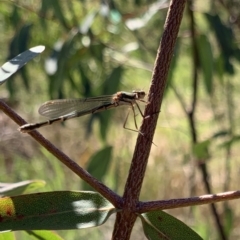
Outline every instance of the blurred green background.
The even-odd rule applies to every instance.
[[[78,98],[112,94],[120,90],[130,92],[135,89],[142,89],[148,91],[155,59],[168,9],[169,1],[146,1],[142,0],[122,1],[76,1],[58,0],[27,1],[0,1],[1,54],[0,59],[2,64],[25,50],[38,45],[46,45],[46,50],[15,75],[0,88],[0,97],[5,99],[10,106],[28,122],[36,122],[44,119],[37,112],[40,105],[49,99],[66,98]],[[181,26],[169,75],[168,83],[156,131],[148,166],[141,194],[141,201],[186,197],[206,194],[200,169],[205,164],[213,193],[239,189],[239,138],[239,126],[240,26],[240,4],[238,0],[197,1],[188,1]],[[128,109],[118,109],[71,120],[63,124],[55,124],[39,130],[43,135],[79,164],[119,194],[122,194],[129,168],[137,134],[122,128]],[[22,134],[17,131],[18,126],[1,112],[0,117],[0,182],[16,182],[31,179],[41,179],[46,181],[46,186],[41,191],[90,189],[81,180],[26,134]],[[208,205],[191,208],[175,209],[168,212],[180,219],[197,231],[205,239],[220,239],[210,209]],[[240,209],[236,201],[216,204],[227,235],[229,239],[240,239]],[[65,239],[110,239],[115,217],[111,217],[102,227],[73,231],[61,231],[60,235]],[[145,239],[139,221],[132,232],[132,239]],[[195,116],[190,121],[190,113],[195,98]],[[27,233],[15,233],[21,239],[28,239]],[[134,128],[134,124],[132,114],[128,121],[128,126]],[[141,117],[139,113],[137,120],[141,125]]]

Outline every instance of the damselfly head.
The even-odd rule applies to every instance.
[[[136,94],[138,99],[143,99],[144,98],[146,94],[145,91],[141,90],[133,90],[134,91],[132,92]]]

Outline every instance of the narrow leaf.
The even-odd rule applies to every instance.
[[[45,182],[41,180],[27,180],[29,181],[24,181],[16,183],[14,183],[4,184],[4,186],[0,184],[0,196],[11,196],[23,194],[29,193],[44,186],[45,186]]]
[[[213,69],[213,55],[210,43],[206,35],[200,35],[197,40],[198,48],[200,50],[199,53],[200,61],[204,79],[205,87],[209,95],[212,91],[212,87]]]
[[[121,66],[119,66],[113,69],[113,70],[107,78],[106,78],[104,87],[103,92],[105,94],[111,94],[119,90],[119,86],[124,72],[124,68]]]
[[[212,31],[215,35],[215,37],[219,44],[221,53],[222,53],[222,58],[224,62],[224,66],[225,72],[229,73],[230,74],[234,74],[234,70],[233,65],[231,61],[231,59],[234,55],[235,50],[234,43],[235,41],[233,31],[231,27],[223,23],[219,15],[213,15],[206,13],[205,12],[205,16],[211,26],[213,31]]]
[[[233,210],[227,206],[226,206],[224,210],[224,217],[223,222],[224,220],[224,229],[226,234],[229,239],[230,239],[230,236],[232,232],[234,225],[234,210]]]
[[[77,229],[92,227],[100,225],[104,223],[112,213],[116,212],[114,206],[99,194],[94,192],[86,192],[60,191],[58,192],[50,192],[17,196],[0,198],[0,231],[13,230],[11,231],[22,230],[54,230]]]
[[[104,87],[103,90],[102,94],[111,94],[118,91],[119,90],[119,86],[124,72],[124,68],[121,66],[117,66],[119,67],[114,68],[110,75],[109,75],[105,81]],[[108,128],[110,124],[111,114],[113,112],[109,111],[108,113],[102,114],[101,115],[99,118],[100,124],[100,133],[103,140],[106,140],[106,137],[108,132]],[[97,116],[92,116],[93,118],[98,116],[96,115]]]
[[[63,13],[62,6],[62,1],[55,0],[49,1],[47,2],[52,3],[48,6],[53,8],[54,14],[57,18],[61,24],[65,29],[69,30],[69,27],[67,23],[67,18],[65,14]]]
[[[38,239],[41,240],[45,239],[48,240],[46,239],[57,240],[63,240],[63,238],[59,236],[56,232],[44,230],[37,230],[33,231],[26,231],[29,235],[34,237],[34,239]]]
[[[109,166],[109,164],[111,161],[112,148],[111,146],[107,146],[99,151],[95,154],[93,155],[89,161],[89,166],[88,164],[87,170],[90,174],[99,180],[102,181],[103,177],[105,176]],[[89,185],[84,182],[83,189],[85,190],[89,190]]]
[[[157,240],[162,239],[167,240],[165,239],[172,240],[184,240],[188,239],[195,240],[201,240],[202,238],[184,223],[170,215],[162,211],[153,211],[151,212],[150,212],[139,215],[141,219],[143,226],[144,232],[146,236],[149,240]]]
[[[126,25],[131,31],[138,30],[141,28],[145,27],[153,17],[159,10],[160,9],[164,7],[165,0],[161,0],[163,1],[157,1],[149,6],[145,12],[142,16],[141,18],[131,18],[127,20],[126,21],[125,23]]]
[[[4,64],[0,69],[0,85],[4,83],[9,77],[21,68],[29,61],[44,51],[45,47],[43,46],[36,46],[38,47],[34,47],[20,54],[14,58]]]

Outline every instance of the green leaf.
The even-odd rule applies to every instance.
[[[100,62],[102,63],[104,60],[104,55],[105,45],[101,43],[96,43],[98,44],[94,43],[96,44],[92,44],[89,46],[89,50],[94,58],[95,59],[96,59]]]
[[[61,23],[63,27],[67,30],[69,30],[70,27],[69,27],[65,18],[66,17],[64,13],[63,12],[61,4],[61,1],[55,0],[50,0],[52,1],[47,1],[49,2],[51,7],[53,8],[54,14]],[[42,0],[45,1],[47,0]]]
[[[99,151],[95,154],[93,155],[89,161],[89,166],[88,164],[87,170],[89,173],[100,181],[102,181],[104,177],[105,176],[109,166],[110,161],[111,163],[112,148],[111,146],[107,146]],[[91,189],[87,183],[83,182],[83,188],[84,190],[88,190]]]
[[[229,131],[225,130],[221,130],[215,133],[210,137],[213,139],[215,139],[228,136],[230,133]]]
[[[26,231],[26,233],[27,233],[35,239],[44,240],[44,239],[59,240],[63,240],[63,238],[59,236],[56,232],[50,231],[40,230],[37,230],[33,231]]]
[[[86,73],[85,74],[85,70],[80,66],[82,65],[79,65],[78,70],[80,74],[81,78],[80,77],[81,81],[81,88],[84,89],[83,94],[85,96],[90,96],[91,94],[91,82]]]
[[[32,24],[24,24],[16,33],[11,41],[9,48],[9,54],[8,59],[10,59],[20,53],[26,50],[30,39],[30,31],[32,27]],[[19,73],[23,72],[22,75],[23,77],[21,78],[26,89],[29,90],[29,79],[28,79],[26,70],[21,69],[19,72]],[[8,81],[7,84],[7,88],[11,96],[13,96],[13,95],[16,90],[14,87],[13,81]],[[20,69],[19,67],[18,70]]]
[[[104,223],[112,213],[116,212],[114,206],[99,194],[95,192],[86,192],[60,191],[58,192],[50,192],[8,197],[0,198],[0,231],[13,230],[11,231],[22,230],[54,230],[77,229],[92,227],[100,225]]]
[[[83,34],[87,34],[93,23],[96,15],[97,13],[97,11],[95,10],[91,12],[83,19],[83,20],[80,27],[79,26],[79,31]]]
[[[2,188],[0,184],[0,196],[11,196],[23,194],[29,193],[34,191],[44,186],[45,186],[45,181],[39,180],[27,180],[29,181],[24,181],[16,183],[4,184],[4,185]]]
[[[235,42],[234,35],[232,30],[233,29],[228,26],[223,24],[219,16],[220,15],[213,15],[206,13],[205,12],[205,16],[211,26],[214,33],[215,33],[215,37],[219,44],[221,50],[222,56],[222,58],[224,62],[224,67],[226,72],[230,74],[234,74],[234,70],[233,65],[231,61],[231,59],[234,55],[235,50],[234,43]]]
[[[234,144],[239,142],[240,140],[240,135],[236,135],[234,136],[229,140],[226,141],[221,144],[220,143],[220,148],[224,148],[228,149],[229,148]]]
[[[38,16],[42,16],[41,17],[39,20],[43,30],[48,31],[47,19],[46,18],[47,14],[51,7],[51,2],[47,0],[42,0],[41,3],[41,8],[39,9]]]
[[[10,232],[6,232],[4,233],[0,233],[0,240],[15,240],[15,238],[14,233]]]
[[[12,10],[9,20],[10,20],[10,23],[15,29],[17,25],[18,26],[21,21],[21,17],[19,13],[19,7],[17,5],[13,4],[12,7],[13,7]]]
[[[230,235],[233,229],[234,225],[234,213],[230,207],[229,209],[228,205],[226,208],[225,206],[224,213],[224,219],[223,217],[224,225],[224,229],[226,234],[229,239],[230,239]]]
[[[198,159],[205,159],[209,158],[209,154],[208,149],[211,142],[210,140],[205,140],[207,141],[200,142],[194,145],[193,148],[193,152],[194,156]]]
[[[31,24],[24,24],[18,33],[17,39],[18,51],[21,52],[27,49],[28,43],[30,39],[30,32],[33,25]]]
[[[121,81],[124,70],[122,66],[119,66],[113,69],[113,70],[106,80],[104,86],[102,94],[112,94],[118,91],[119,89],[120,81]],[[111,117],[111,112],[107,112],[109,113],[105,113],[98,116],[96,114],[95,116],[93,115],[92,117],[99,117],[100,125],[100,131],[102,139],[105,140],[108,132],[108,128]]]
[[[107,112],[97,114],[96,117],[98,117],[100,124],[100,135],[103,141],[106,141],[107,135],[109,131],[108,132],[108,128],[110,124],[113,112],[114,111],[105,111]]]
[[[21,68],[28,62],[38,55],[42,52],[44,51],[45,47],[43,46],[37,46],[32,48],[18,55],[9,61],[4,64],[0,69],[0,85],[4,83],[10,76],[16,72]]]
[[[55,67],[54,71],[49,77],[50,79],[49,90],[51,98],[60,98],[64,97],[63,91],[64,89],[64,84],[67,80],[67,73],[68,71],[72,71],[72,67],[74,63],[72,59],[72,55],[76,55],[75,52],[76,54],[75,44],[79,37],[78,33],[69,36],[69,38],[64,41],[58,40],[55,44],[54,50],[52,54],[49,59],[50,59],[50,63],[57,64]]]
[[[222,54],[218,55],[220,56],[215,57],[214,62],[214,69],[217,76],[217,80],[218,78],[220,83],[222,86],[224,83],[223,79],[224,75],[224,70],[225,72],[224,66],[224,62]]]
[[[149,240],[167,239],[172,240],[185,240],[189,239],[194,240],[201,240],[202,238],[184,223],[172,216],[162,211],[153,211],[151,212],[145,213],[138,216],[142,219],[141,220],[143,225],[144,232],[146,236]]]
[[[110,75],[106,78],[104,87],[103,92],[103,94],[112,94],[119,90],[120,81],[121,81],[123,73],[124,73],[124,68],[121,66],[117,66],[119,67],[114,68]]]
[[[201,66],[203,72],[205,87],[209,95],[212,91],[213,68],[213,55],[211,46],[209,41],[206,35],[200,35],[197,40],[197,43],[199,51],[199,55]]]

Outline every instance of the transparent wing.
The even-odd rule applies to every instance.
[[[56,118],[61,116],[70,115],[78,115],[78,116],[87,114],[92,112],[92,110],[96,109],[99,107],[114,103],[113,98],[116,95],[108,95],[104,96],[90,98],[82,99],[72,99],[52,100],[47,102],[40,106],[39,110],[39,114],[49,118]]]

